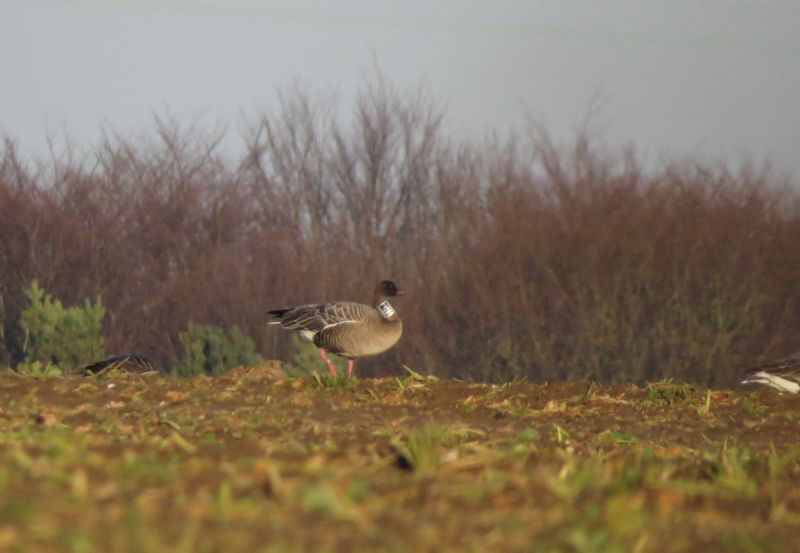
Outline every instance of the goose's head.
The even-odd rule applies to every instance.
[[[403,295],[405,292],[401,289],[391,280],[382,280],[377,285],[375,291],[375,306],[390,298]]]

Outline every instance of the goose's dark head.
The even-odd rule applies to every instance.
[[[392,297],[404,295],[404,291],[398,287],[392,280],[383,280],[378,283],[375,292],[375,303],[376,305]]]

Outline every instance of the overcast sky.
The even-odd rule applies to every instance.
[[[492,131],[502,133],[522,128],[529,113],[557,137],[566,139],[585,118],[594,98],[601,98],[597,129],[610,144],[631,144],[650,162],[689,155],[737,164],[746,157],[771,159],[775,167],[800,179],[800,0],[531,0],[517,1],[417,0],[395,1],[365,0],[0,0],[0,128],[30,154],[45,155],[48,135],[62,136],[65,129],[77,145],[91,146],[103,126],[123,134],[152,130],[154,114],[172,113],[182,120],[230,126],[234,133],[245,115],[276,108],[279,93],[297,80],[315,95],[337,97],[342,110],[377,67],[400,90],[424,84],[446,108],[446,128],[457,138],[479,138]]]

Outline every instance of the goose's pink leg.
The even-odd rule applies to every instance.
[[[327,366],[328,370],[332,377],[337,378],[337,371],[331,360],[329,358],[324,348],[319,348],[320,356],[325,362]]]
[[[352,358],[348,358],[347,372],[348,378],[348,379],[351,378],[354,365],[354,361]]]

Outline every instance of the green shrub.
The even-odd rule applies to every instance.
[[[285,373],[290,377],[305,377],[317,372],[328,374],[327,368],[324,362],[320,357],[318,348],[312,343],[302,338],[295,333],[292,337],[292,359],[291,363],[285,363],[283,367]],[[344,358],[331,354],[330,353],[329,357],[336,367],[339,375],[346,374],[346,362]]]
[[[39,361],[34,361],[30,362],[22,362],[17,365],[15,369],[19,374],[26,376],[37,378],[49,378],[62,376],[62,371],[55,365],[49,362],[43,363]]]
[[[29,366],[38,361],[45,367],[50,364],[60,367],[66,372],[70,372],[92,361],[105,356],[105,349],[102,334],[102,321],[105,315],[105,310],[99,297],[93,302],[85,299],[83,307],[65,307],[60,301],[46,293],[35,279],[25,292],[29,305],[21,314],[20,323],[24,333],[24,365]]]
[[[225,330],[217,326],[209,325],[201,325],[190,322],[186,331],[180,333],[179,338],[184,350],[184,358],[174,367],[173,372],[181,376],[190,376],[200,374],[219,375],[236,366],[251,365],[261,362],[261,358],[255,351],[255,345],[253,340],[241,332],[237,327],[233,327],[230,332],[226,334]]]

